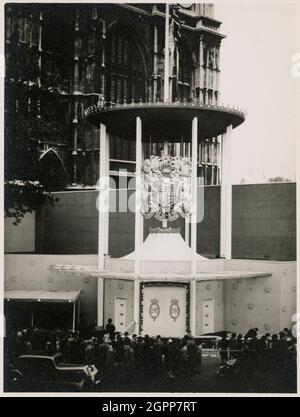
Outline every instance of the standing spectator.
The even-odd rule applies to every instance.
[[[135,361],[136,367],[138,372],[141,372],[143,370],[144,360],[144,341],[142,337],[140,336],[139,335],[135,348]]]
[[[115,362],[118,363],[119,366],[122,366],[123,360],[124,351],[124,347],[125,341],[124,342],[120,334],[119,335],[118,333],[117,338],[115,345]]]
[[[228,348],[228,344],[227,335],[225,334],[220,341],[219,340],[218,347],[222,363],[226,362],[228,358],[228,354],[227,350]]]
[[[105,342],[107,346],[106,358],[105,367],[106,377],[107,375],[108,380],[112,380],[114,375],[114,363],[115,357],[114,353],[115,353],[113,348],[111,339],[106,339]]]
[[[95,364],[95,350],[93,345],[92,340],[87,340],[85,344],[85,360],[88,365],[92,365]]]
[[[170,378],[174,378],[175,376],[175,363],[176,357],[175,346],[172,339],[169,339],[166,344],[164,352],[165,354],[165,367],[167,374]]]
[[[124,347],[123,367],[125,369],[125,373],[128,375],[130,375],[132,371],[134,363],[134,354],[133,350],[130,345],[131,344],[125,344]]]
[[[96,352],[96,359],[95,364],[98,370],[102,370],[101,371],[103,375],[105,367],[107,357],[108,347],[106,343],[104,341],[102,337],[99,341],[98,346],[98,348]]]
[[[106,326],[106,332],[109,333],[109,337],[111,341],[114,341],[115,335],[115,327],[113,323],[111,318],[109,318],[107,323]]]
[[[196,369],[197,361],[198,347],[194,340],[190,335],[187,340],[187,344],[188,360],[188,371],[189,375],[193,375]]]
[[[131,345],[131,340],[129,336],[129,333],[127,332],[125,332],[124,337],[124,345]]]
[[[232,333],[231,337],[228,343],[229,350],[230,352],[230,358],[232,358],[234,359],[238,357],[238,348],[239,342],[238,342],[236,333]]]
[[[154,349],[155,365],[159,371],[162,367],[162,358],[164,351],[164,344],[159,334],[156,338],[156,340],[154,343]]]

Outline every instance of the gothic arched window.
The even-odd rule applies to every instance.
[[[187,51],[184,46],[179,49],[179,59],[178,82],[178,99],[182,101],[182,100],[186,99],[188,100],[192,98],[192,84],[193,64],[193,60],[191,54]]]
[[[106,101],[114,103],[118,101],[122,103],[125,101],[129,102],[133,100],[137,101],[141,99],[145,102],[146,98],[147,84],[146,71],[142,53],[137,43],[129,33],[119,27],[119,30],[115,30],[110,33],[107,40],[106,59],[106,76],[105,97]]]

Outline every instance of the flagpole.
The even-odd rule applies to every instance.
[[[170,4],[166,3],[165,24],[165,55],[164,76],[164,102],[168,102],[169,100],[169,5]]]

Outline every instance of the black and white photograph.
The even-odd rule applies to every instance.
[[[274,1],[218,1],[214,3],[132,2],[2,2],[3,24],[3,108],[2,150],[3,174],[3,267],[1,324],[3,384],[3,395],[67,395],[116,396],[157,394],[202,396],[275,394],[297,396],[297,334],[300,330],[300,316],[297,312],[297,115],[297,85],[300,99],[300,74],[299,3]]]

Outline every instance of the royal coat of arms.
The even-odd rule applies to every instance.
[[[181,157],[172,157],[166,153],[159,156],[152,156],[144,161],[142,168],[141,199],[141,213],[145,218],[149,218],[153,216],[164,223],[175,220],[180,216],[184,218],[189,216],[191,209],[190,201],[191,191],[191,163],[189,158]]]

